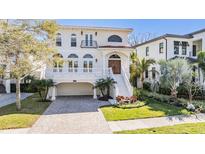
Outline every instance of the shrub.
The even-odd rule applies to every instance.
[[[37,92],[37,89],[30,84],[28,83],[22,83],[21,82],[20,87],[21,92],[29,93],[33,93]],[[11,92],[14,93],[16,92],[16,84],[12,83],[11,85],[10,83],[11,88]]]
[[[159,87],[159,92],[158,93],[166,95],[170,95],[171,94],[171,90],[169,88],[163,87],[161,84]]]
[[[124,96],[117,96],[116,98],[117,102],[121,105],[131,103],[135,103],[137,100],[137,96],[126,97]]]
[[[139,89],[135,88],[133,90],[133,95],[137,97],[138,98],[140,98],[141,92]]]
[[[143,89],[149,91],[151,91],[151,83],[147,82],[144,82],[143,85]]]

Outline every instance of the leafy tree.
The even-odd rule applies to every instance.
[[[198,53],[197,58],[200,69],[201,68],[203,75],[203,80],[205,77],[205,52],[203,51],[202,51]]]
[[[42,101],[47,101],[47,96],[49,88],[54,85],[53,80],[49,79],[44,79],[38,80],[34,79],[36,80],[32,80],[31,85],[31,87],[35,88],[38,92],[40,97],[41,97]]]
[[[11,78],[16,80],[16,104],[17,110],[21,110],[20,93],[20,83],[22,79],[40,69],[50,62],[55,50],[53,44],[54,46],[54,38],[58,29],[57,25],[55,21],[47,20],[13,20],[5,22],[5,20],[0,20],[0,48],[1,62],[7,65],[3,72],[7,78]]]
[[[192,104],[193,97],[194,97],[197,92],[201,89],[201,87],[198,82],[194,82],[192,79],[193,76],[194,78],[195,74],[191,71],[193,70],[188,70],[190,71],[185,73],[187,74],[183,75],[183,83],[184,87],[186,90],[188,94],[189,98],[189,103]]]
[[[180,85],[178,84],[183,82],[183,80],[182,79],[184,74],[190,70],[189,65],[187,61],[187,60],[179,58],[176,59],[167,61],[163,60],[159,62],[160,66],[160,69],[162,74],[160,78],[160,82],[161,86],[168,88],[171,90],[171,95],[173,98],[175,102],[177,98],[177,87]]]

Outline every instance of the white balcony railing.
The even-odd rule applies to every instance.
[[[81,48],[98,48],[98,46],[97,41],[89,40],[84,40],[82,41],[81,42]]]
[[[103,71],[101,69],[87,68],[53,68],[49,69],[46,69],[46,75],[45,73],[46,78],[49,78],[55,80],[64,80],[68,81],[73,80],[84,80],[82,81],[91,80],[95,80],[103,77]]]

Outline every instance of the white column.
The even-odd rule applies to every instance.
[[[52,88],[52,95],[51,99],[53,102],[56,98],[56,87],[54,85]]]
[[[5,81],[5,85],[6,93],[10,93],[11,92],[10,89],[10,79]]]
[[[93,99],[97,99],[96,88],[94,88],[93,91]]]

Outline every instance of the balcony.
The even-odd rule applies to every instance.
[[[52,68],[54,69],[50,68],[52,69],[46,69],[46,75],[45,73],[46,78],[51,79],[53,79],[54,82],[95,82],[97,78],[98,79],[103,77],[103,71],[101,69],[87,68]]]
[[[98,48],[98,46],[97,41],[88,40],[84,40],[82,41],[81,42],[81,48]]]

